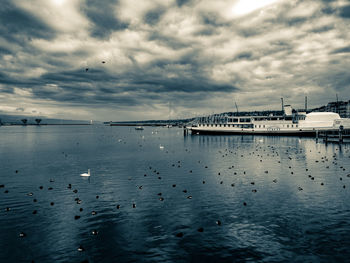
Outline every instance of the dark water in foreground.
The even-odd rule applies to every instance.
[[[0,184],[6,185],[0,189],[0,262],[80,262],[84,260],[91,262],[284,262],[335,262],[348,261],[350,257],[350,176],[349,145],[317,144],[311,138],[247,136],[192,136],[184,137],[181,129],[154,128],[150,127],[141,132],[128,127],[83,126],[53,127],[17,127],[0,127]],[[88,168],[92,169],[90,179],[80,177]],[[74,198],[78,198],[82,202],[78,205]],[[163,202],[157,194],[162,192]],[[93,230],[98,231],[98,235],[92,235]],[[183,233],[183,237],[176,237],[178,233]],[[77,251],[80,245],[85,251]],[[19,236],[22,231],[26,237]]]

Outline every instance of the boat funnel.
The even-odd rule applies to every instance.
[[[284,115],[289,116],[293,115],[292,114],[292,109],[291,105],[284,105]]]

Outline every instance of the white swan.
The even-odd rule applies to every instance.
[[[88,173],[84,173],[80,174],[80,176],[89,177],[90,175],[90,169],[88,169]]]

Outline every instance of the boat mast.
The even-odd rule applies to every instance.
[[[338,99],[338,95],[336,92],[336,113],[340,114],[339,113],[339,104]]]
[[[236,109],[237,117],[239,115],[238,112],[239,112],[238,107],[236,101],[237,100],[234,100]]]
[[[307,114],[307,96],[305,96],[305,111]]]

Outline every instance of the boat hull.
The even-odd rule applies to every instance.
[[[277,136],[295,136],[312,137],[316,137],[318,132],[320,132],[320,130],[315,130],[311,129],[307,130],[298,129],[284,130],[265,130],[243,129],[205,129],[197,127],[190,127],[192,128],[188,128],[191,130],[192,134],[203,134],[222,135],[226,135],[230,134],[235,135],[256,135]]]

